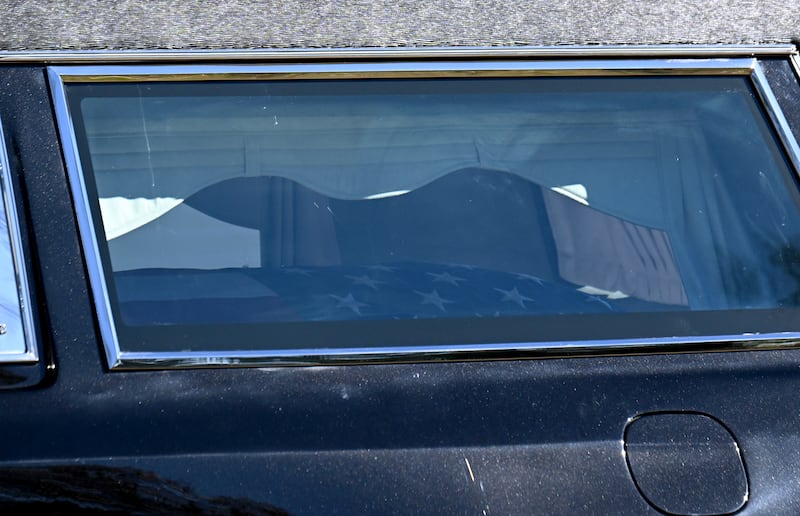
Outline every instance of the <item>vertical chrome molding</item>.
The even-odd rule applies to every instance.
[[[788,155],[795,172],[800,175],[800,147],[785,117],[771,88],[760,64],[756,63],[751,79],[763,103],[785,149]]]
[[[17,296],[14,296],[17,302],[16,306],[5,307],[18,317],[10,332],[4,321],[0,321],[4,325],[1,330],[0,339],[15,339],[22,342],[14,343],[12,351],[6,352],[0,344],[0,363],[37,362],[39,357],[31,300],[17,212],[17,207],[11,178],[2,120],[0,120],[0,192],[3,209],[7,227],[7,233],[0,235],[0,241],[7,240],[13,266],[13,274],[16,287]]]
[[[800,81],[800,54],[796,53],[795,53],[790,56],[790,61],[792,65],[797,79]]]
[[[54,104],[57,125],[73,196],[78,224],[91,285],[91,289],[103,345],[106,351],[108,366],[112,368],[119,365],[120,348],[116,332],[99,250],[99,243],[89,207],[90,203],[84,179],[84,175],[78,155],[77,140],[74,135],[74,127],[66,99],[65,85],[57,71],[49,68],[48,73],[50,86]]]

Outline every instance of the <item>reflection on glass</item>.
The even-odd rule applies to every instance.
[[[15,209],[10,181],[7,172],[8,168],[3,136],[2,126],[0,126],[0,361],[24,361],[35,359],[35,353],[26,340],[26,329],[23,317],[27,315],[23,310],[22,291],[14,254],[19,245],[18,232],[12,210]]]

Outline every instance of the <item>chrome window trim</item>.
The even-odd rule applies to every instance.
[[[790,61],[793,66],[794,72],[799,82],[800,80],[800,56],[796,53],[795,53],[790,56]]]
[[[55,70],[51,69],[48,72],[55,110],[57,124],[70,183],[80,235],[90,281],[93,300],[102,342],[105,350],[108,366],[112,368],[121,365],[119,357],[120,349],[115,329],[107,287],[102,268],[98,241],[88,207],[89,200],[81,166],[78,157],[77,141],[74,137],[74,127],[67,108],[64,84]]]
[[[195,81],[327,79],[472,77],[619,76],[702,75],[750,75],[756,66],[755,58],[736,58],[732,59],[594,60],[558,61],[452,61],[345,63],[261,64],[216,65],[196,64],[174,65],[124,65],[57,67],[50,67],[51,79],[56,79],[58,83],[83,82],[142,82],[165,81]]]
[[[481,360],[601,355],[800,348],[800,332],[632,339],[589,340],[561,342],[359,348],[198,352],[127,352],[121,350],[116,332],[96,234],[90,212],[88,195],[79,159],[73,124],[67,107],[65,87],[70,82],[197,80],[286,79],[404,77],[497,76],[639,76],[736,75],[750,78],[772,122],[796,172],[800,169],[800,149],[786,122],[756,58],[692,59],[635,59],[552,61],[504,61],[492,60],[428,62],[388,61],[339,63],[209,64],[58,66],[48,68],[58,127],[71,186],[101,334],[109,367],[114,370],[216,367],[225,366],[308,366],[330,364],[389,363],[458,360]],[[385,55],[376,51],[374,57]]]
[[[5,133],[0,119],[0,192],[2,207],[4,211],[0,216],[5,216],[7,222],[8,234],[0,234],[0,240],[7,239],[9,243],[14,269],[18,296],[19,315],[23,334],[23,352],[0,352],[0,363],[36,363],[39,359],[38,348],[32,310],[31,298],[25,263],[16,203],[5,141]]]
[[[128,63],[231,62],[235,61],[252,62],[298,61],[303,62],[336,60],[467,59],[526,59],[537,58],[558,59],[587,58],[633,58],[696,57],[717,58],[722,57],[785,56],[797,53],[797,48],[790,44],[756,45],[697,45],[655,44],[651,45],[591,45],[492,47],[404,47],[382,48],[311,48],[245,49],[131,50],[40,50],[0,51],[0,63],[44,63],[49,64]]]
[[[118,363],[111,369],[122,370],[181,368],[320,366],[329,365],[390,364],[424,362],[504,360],[560,358],[598,356],[658,354],[789,349],[800,349],[800,332],[733,335],[727,336],[655,338],[534,343],[512,343],[451,346],[418,346],[383,348],[280,350],[270,354],[258,351],[156,353],[134,352],[117,353]]]

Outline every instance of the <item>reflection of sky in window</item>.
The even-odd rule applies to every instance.
[[[12,257],[7,221],[5,216],[0,216],[0,323],[5,324],[7,328],[7,333],[0,336],[0,353],[25,353],[24,335],[20,315],[19,299],[14,265]],[[4,207],[0,201],[0,210]]]

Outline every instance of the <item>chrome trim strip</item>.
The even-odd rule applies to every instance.
[[[92,287],[92,294],[101,335],[109,367],[113,368],[119,365],[119,347],[105,279],[102,269],[98,239],[95,232],[89,208],[89,200],[78,155],[77,142],[74,136],[73,122],[67,107],[64,85],[59,75],[54,69],[49,69],[48,76],[55,110],[58,129],[75,205],[75,209],[89,276]]]
[[[788,155],[796,174],[800,175],[800,147],[781,109],[765,75],[762,66],[756,63],[751,79],[772,122],[778,133],[781,142]]]
[[[327,364],[388,363],[427,361],[460,361],[656,353],[677,353],[800,348],[800,332],[592,341],[425,346],[382,348],[324,348],[281,350],[201,352],[122,352],[119,346],[98,246],[99,242],[88,207],[89,201],[78,156],[73,124],[67,106],[65,88],[67,82],[166,80],[227,80],[231,78],[308,79],[323,77],[374,77],[389,74],[411,77],[451,74],[487,75],[503,73],[510,76],[531,75],[697,75],[750,75],[797,167],[800,152],[755,58],[735,59],[670,59],[539,62],[535,61],[439,62],[428,63],[390,62],[371,63],[240,65],[62,66],[49,68],[48,73],[56,111],[56,116],[71,185],[101,333],[109,367],[116,370],[256,366],[309,366]]]
[[[24,351],[0,352],[0,363],[33,363],[38,362],[39,356],[30,294],[17,211],[17,207],[12,183],[3,127],[0,120],[0,201],[3,205],[1,217],[5,215],[8,233],[0,235],[0,241],[7,241],[13,263],[18,302],[17,307],[9,307],[17,313],[22,331],[21,341],[13,346]],[[20,338],[20,336],[5,332],[5,326],[3,326],[4,334],[0,335],[0,339]]]
[[[406,47],[384,48],[223,49],[165,50],[85,50],[81,51],[59,50],[0,51],[0,63],[76,64],[98,62],[106,63],[213,62],[249,61],[300,61],[353,60],[480,59],[514,59],[545,58],[556,59],[595,58],[734,57],[781,56],[796,54],[798,50],[792,45],[686,45],[553,46],[485,47]]]
[[[553,62],[546,61],[410,62],[283,64],[258,65],[254,64],[224,65],[153,65],[147,66],[127,65],[50,67],[50,73],[56,75],[60,82],[133,82],[166,81],[287,80],[330,78],[354,79],[363,78],[471,77],[596,76],[691,75],[750,75],[757,61],[752,58],[720,59],[612,60]]]
[[[768,334],[748,334],[727,336],[654,338],[564,342],[483,344],[454,346],[417,346],[385,348],[330,348],[273,350],[268,353],[258,351],[153,353],[143,352],[122,352],[115,370],[130,370],[180,368],[188,369],[222,367],[308,367],[324,365],[340,365],[456,361],[508,360],[651,354],[680,354],[706,352],[800,349],[800,331]]]

